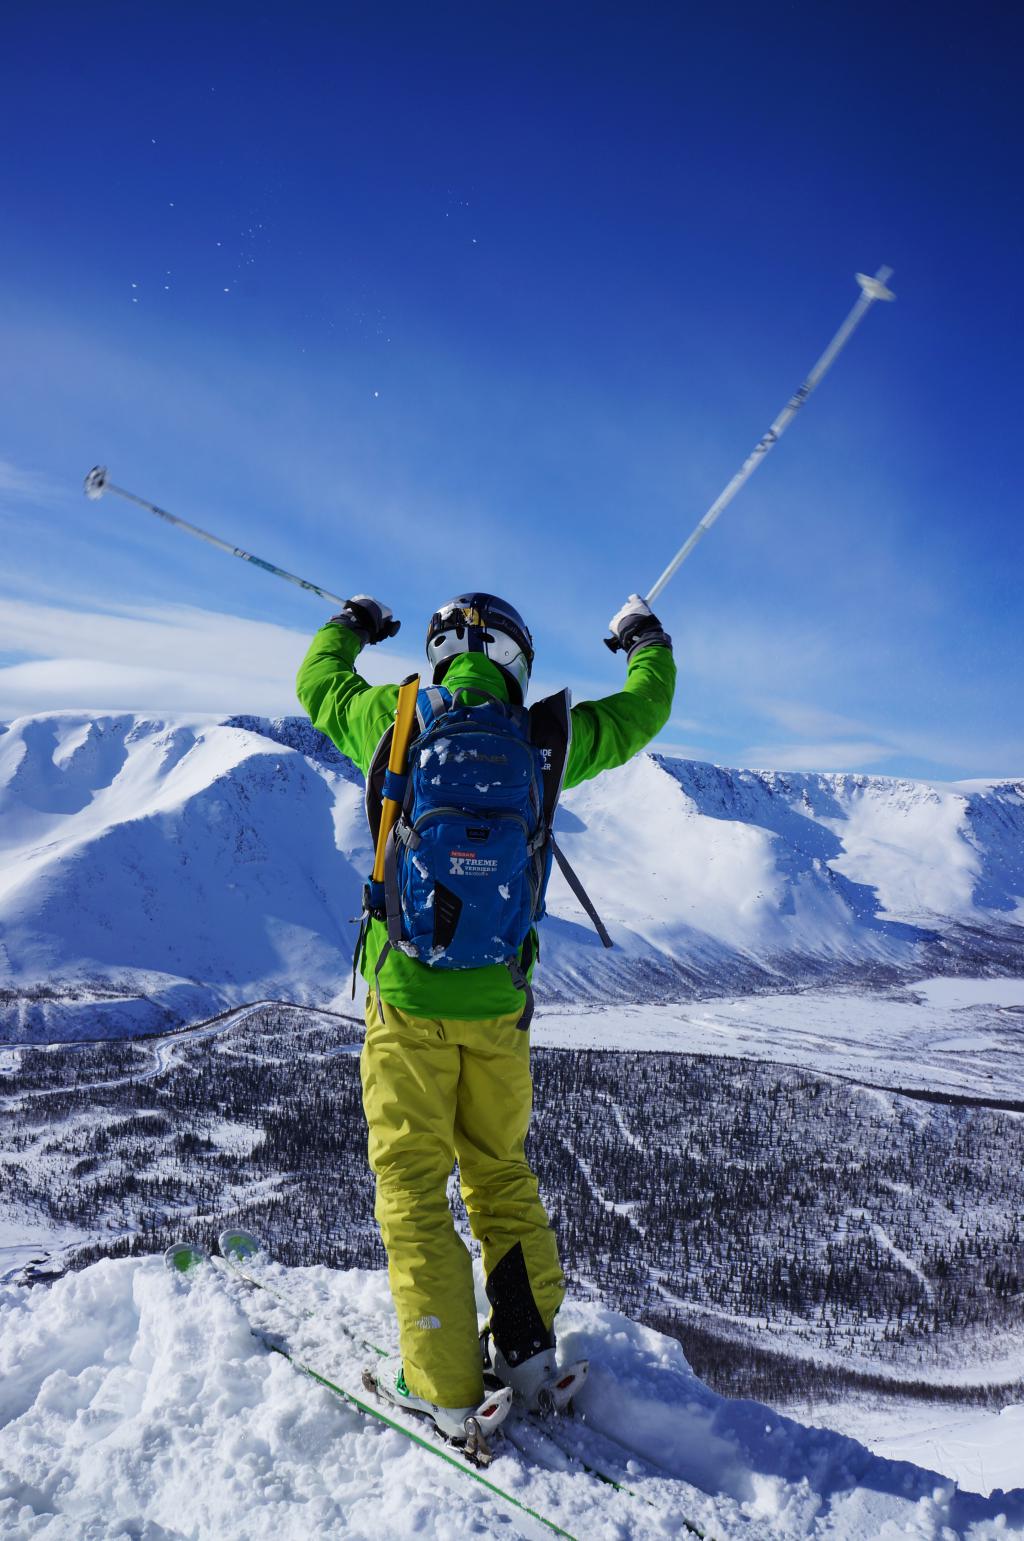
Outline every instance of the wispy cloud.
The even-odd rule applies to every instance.
[[[708,684],[759,703],[765,697],[778,698],[781,686],[800,695],[834,689],[854,668],[862,668],[873,659],[876,649],[867,638],[858,659],[853,658],[847,641],[825,628],[786,616],[759,618],[740,608],[702,607],[690,609],[680,626],[672,627],[686,672]]]
[[[746,613],[737,605],[711,607],[696,603],[674,630],[680,667],[679,705],[691,700],[701,727],[690,731],[709,736],[712,755],[735,764],[790,769],[873,769],[892,774],[896,765],[907,774],[948,777],[967,774],[1013,776],[1024,770],[1024,732],[1011,711],[1000,726],[978,702],[979,680],[965,671],[944,681],[941,712],[935,712],[934,659],[920,657],[921,637],[902,638],[878,627],[862,627],[852,639],[849,629],[784,613],[765,617]],[[857,711],[835,710],[832,703],[856,703]]]
[[[6,718],[45,710],[76,708],[287,714],[301,711],[294,694],[294,678],[312,634],[185,606],[100,612],[0,598],[0,651],[25,658],[0,670],[0,717]],[[409,656],[390,649],[385,657],[367,648],[360,661],[360,670],[373,684],[400,677],[415,667]]]
[[[87,709],[287,715],[301,711],[294,694],[294,678],[316,624],[306,630],[224,614],[194,606],[150,605],[78,608],[40,598],[0,597],[0,653],[11,661],[0,669],[0,720],[47,710]],[[787,770],[875,770],[892,773],[894,762],[914,761],[918,773],[952,779],[963,773],[1012,777],[1024,771],[1024,738],[1013,725],[1004,737],[958,734],[874,716],[856,717],[816,705],[815,698],[829,693],[840,650],[825,645],[809,654],[804,630],[774,626],[768,639],[750,622],[726,628],[724,645],[692,640],[701,625],[691,618],[680,646],[681,704],[687,699],[687,681],[697,680],[703,688],[699,718],[674,715],[656,749],[673,756]],[[358,669],[372,683],[394,681],[425,666],[411,636],[403,632],[398,646],[363,650]],[[617,688],[619,672],[610,668],[605,677],[573,677],[575,700],[598,698]],[[566,677],[547,672],[542,658],[533,695],[560,688]],[[764,681],[778,682],[781,670],[801,695],[790,697],[758,687]],[[744,740],[725,731],[739,704],[748,734]],[[722,706],[722,728],[714,726],[716,704]]]
[[[0,717],[7,720],[51,710],[144,711],[231,714],[246,711],[259,715],[281,716],[299,710],[285,681],[219,672],[206,676],[186,671],[66,658],[36,661],[0,669]]]
[[[793,736],[793,740],[758,742],[747,747],[742,754],[745,763],[784,769],[859,769],[906,757],[938,767],[955,766],[969,760],[992,775],[1018,775],[1024,767],[1024,735],[1015,730],[1001,737],[949,733],[917,728],[912,724],[857,720],[801,702],[771,698],[761,702],[761,715]]]
[[[756,745],[751,746],[743,753],[743,764],[752,768],[803,771],[856,770],[882,765],[886,761],[895,758],[899,751],[891,745],[869,740],[839,740],[835,741]]]
[[[830,735],[857,736],[869,731],[864,723],[834,711],[824,710],[809,703],[774,697],[762,699],[760,706],[761,713],[788,731],[800,735]]]
[[[0,457],[0,505],[6,510],[19,511],[27,505],[34,507],[50,507],[66,498],[66,490],[50,477],[36,471],[19,466],[7,459]]]
[[[0,718],[65,708],[291,714],[301,711],[294,692],[294,678],[316,626],[304,631],[188,606],[123,606],[85,609],[0,595],[0,652],[18,660],[0,669]],[[365,648],[359,658],[358,670],[372,685],[395,681],[417,671],[425,675],[425,659],[414,651],[404,631],[398,641],[381,648]],[[599,697],[616,687],[607,681],[579,676],[572,679],[574,701]],[[533,679],[534,699],[563,688],[564,678],[541,671]],[[689,757],[701,753],[695,746],[657,747]],[[677,732],[694,726],[682,718],[671,726]]]
[[[687,742],[677,742],[660,738],[651,747],[652,751],[672,758],[704,761],[708,761],[708,753],[706,745]]]

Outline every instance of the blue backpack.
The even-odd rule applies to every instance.
[[[387,922],[388,937],[376,964],[376,991],[380,1004],[380,970],[394,948],[435,969],[470,969],[503,962],[526,1000],[519,1026],[526,1029],[533,1014],[533,998],[527,975],[532,959],[533,928],[545,912],[545,895],[553,857],[587,912],[606,947],[613,945],[585,891],[555,842],[551,828],[563,781],[571,736],[570,694],[566,690],[526,708],[507,704],[477,687],[429,686],[417,695],[417,736],[410,747],[407,775],[395,779],[386,769],[393,727],[385,731],[366,777],[366,808],[372,836],[376,842],[384,793],[402,802],[402,812],[386,845],[384,884],[368,884],[364,896],[364,927],[370,915]]]

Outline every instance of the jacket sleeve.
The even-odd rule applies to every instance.
[[[374,750],[384,731],[393,719],[399,687],[395,684],[371,687],[355,670],[355,661],[361,648],[360,638],[350,629],[329,623],[317,632],[298,672],[296,687],[298,698],[315,727],[327,735],[337,747],[365,773]]]
[[[670,649],[662,646],[650,646],[636,650],[629,662],[624,690],[594,702],[582,702],[572,708],[572,737],[565,781],[567,787],[574,786],[606,770],[623,764],[644,747],[665,725],[671,712],[676,676],[676,666]]]

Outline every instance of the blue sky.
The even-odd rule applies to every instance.
[[[80,480],[100,460],[118,483],[338,592],[377,592],[406,623],[398,640],[367,662],[373,678],[395,677],[419,651],[426,616],[461,587],[493,588],[524,610],[537,638],[539,682],[599,694],[615,688],[623,666],[599,642],[627,590],[647,588],[813,363],[857,295],[853,272],[892,264],[897,305],[875,308],[813,401],[665,593],[659,609],[678,642],[680,688],[664,746],[724,763],[954,777],[1024,775],[1023,538],[1019,496],[1022,122],[1016,77],[1024,20],[1015,6],[725,5],[701,10],[672,4],[241,5],[27,6],[5,24],[4,142],[19,147],[0,167],[4,315],[0,373],[0,717],[63,706],[289,711],[293,669],[324,610],[305,595],[204,547],[114,498],[87,503]]]

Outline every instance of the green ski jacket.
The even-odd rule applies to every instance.
[[[670,649],[656,645],[638,650],[629,661],[624,689],[599,701],[581,703],[572,707],[572,738],[564,785],[570,787],[626,762],[663,728],[671,710],[677,671]],[[372,687],[356,672],[355,662],[362,643],[352,629],[329,623],[317,632],[297,675],[297,696],[314,724],[365,774],[381,736],[394,719],[399,685]],[[394,949],[381,969],[380,982],[382,997],[401,1011],[429,1018],[483,1019],[521,1010],[523,998],[502,963],[464,970],[432,968]],[[502,672],[482,654],[458,654],[445,676],[445,686],[476,685],[507,701],[508,693]],[[384,923],[372,921],[362,971],[370,982],[387,933]]]

